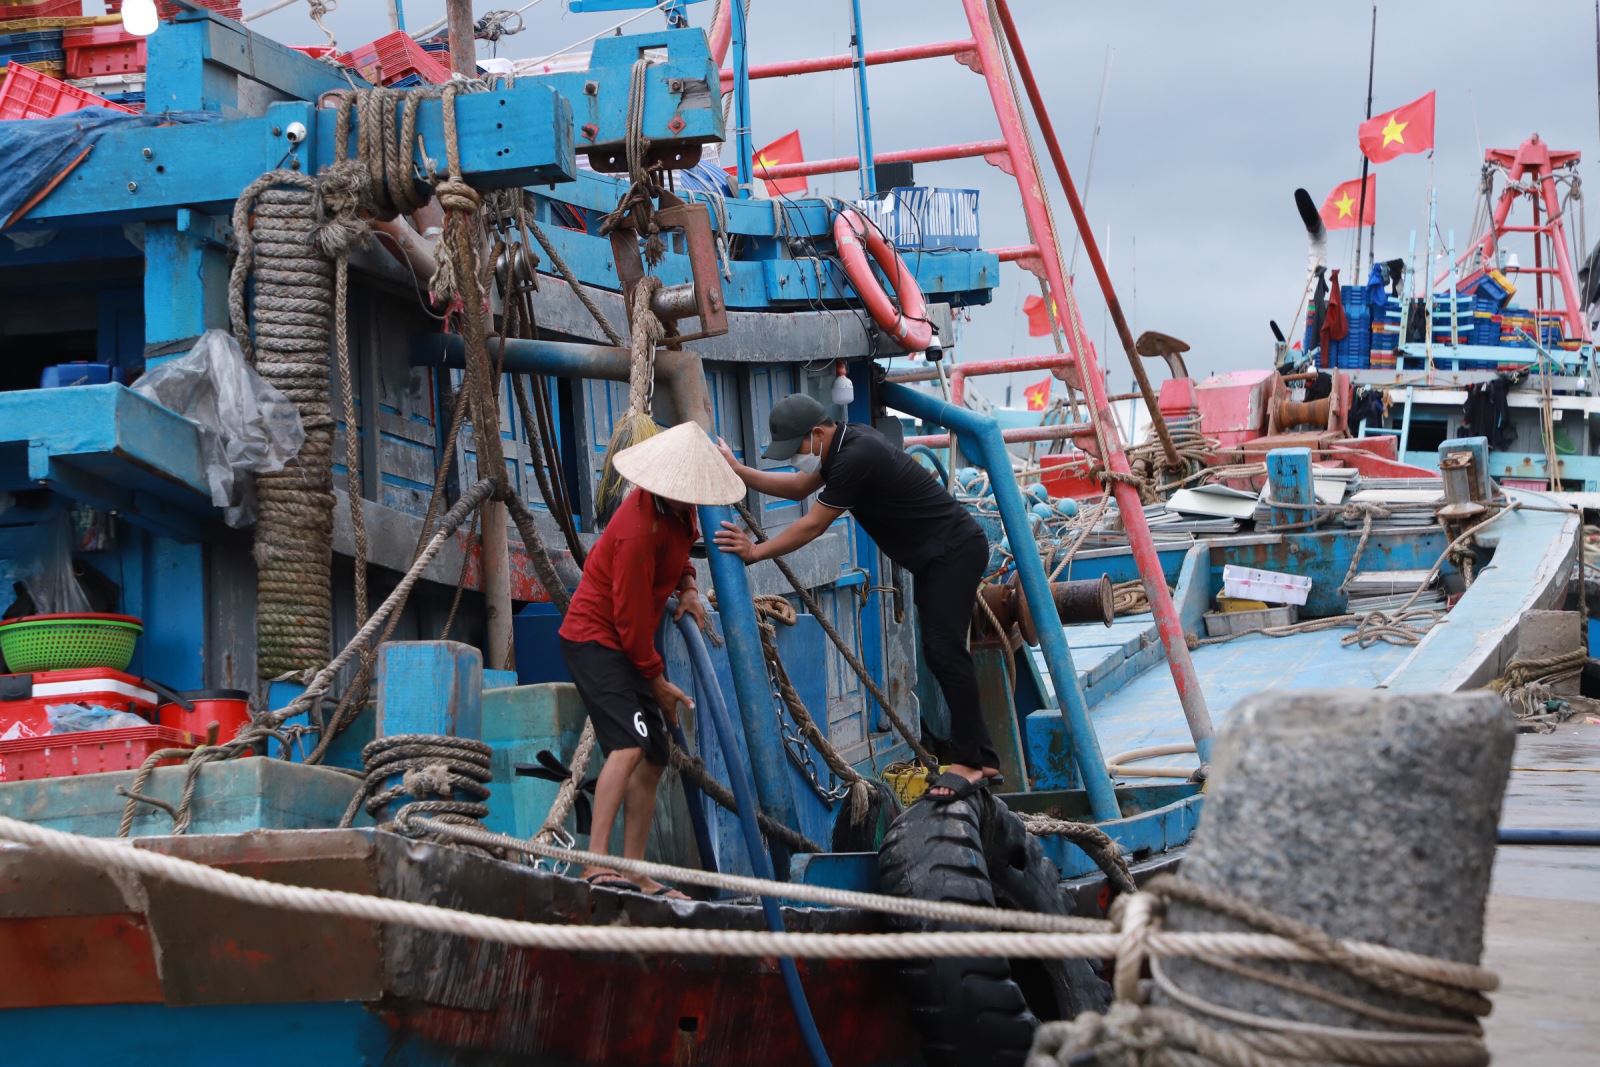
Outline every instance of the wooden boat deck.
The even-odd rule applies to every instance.
[[[1600,848],[1509,845],[1498,850],[1487,917],[1485,964],[1499,973],[1502,985],[1484,1029],[1496,1063],[1549,1065],[1553,1067],[1594,1063],[1596,1043],[1600,1041],[1600,1001],[1593,992],[1600,983]],[[1521,736],[1501,822],[1507,827],[1592,828],[1600,824],[1600,725],[1585,724],[1579,717],[1548,735]]]

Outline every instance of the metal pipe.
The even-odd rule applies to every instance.
[[[1002,439],[1006,444],[1048,442],[1069,439],[1088,432],[1087,424],[1055,424],[1047,426],[1006,428],[1000,431]],[[932,434],[906,437],[903,442],[904,447],[925,446],[932,448],[950,447],[950,434]]]
[[[1154,615],[1180,702],[1203,762],[1208,761],[1214,730],[1178,614],[1172,601],[1136,487],[1128,480],[1132,474],[1106,394],[1106,386],[1093,350],[1087,346],[1077,354],[1079,377],[1106,453],[1102,458],[1112,478],[1112,488]],[[988,0],[962,0],[996,112],[1007,137],[1007,148],[1033,238],[1042,250],[1048,246],[1055,253],[1041,256],[1051,295],[1066,309],[1075,309],[1075,297],[1064,275],[1056,238],[1042,194],[1028,179],[1036,170],[1017,102],[1011,91],[988,12]],[[1013,43],[1020,72],[1024,75],[1064,186],[1107,299],[1147,402],[1155,409],[1121,311],[1070,178],[1025,59]],[[995,0],[1012,38],[1016,37],[1005,0]],[[1169,437],[1163,443],[1170,457],[1176,458]],[[1154,427],[1165,437],[1165,425],[1158,417]]]
[[[778,732],[773,728],[773,696],[759,635],[759,627],[744,561],[717,548],[711,536],[724,522],[735,520],[735,512],[727,506],[701,506],[698,511],[726,642],[735,691],[762,811],[784,826],[799,827],[796,804],[790,788],[789,773]],[[788,878],[788,850],[773,840],[773,857],[784,878]],[[724,749],[730,768],[738,764],[737,749]]]
[[[1497,843],[1501,845],[1544,845],[1600,847],[1600,829],[1572,828],[1515,828],[1501,827],[1498,832]]]
[[[854,56],[859,158],[865,162],[860,166],[859,188],[861,198],[871,197],[876,191],[875,179],[871,162],[874,156],[871,132],[870,107],[866,71],[861,0],[852,0],[852,52]]]
[[[902,385],[883,384],[880,397],[887,406],[930,423],[941,425],[964,437],[963,443],[988,472],[993,492],[1014,556],[1020,581],[1034,610],[1041,645],[1067,729],[1072,756],[1082,778],[1093,816],[1101,822],[1122,817],[1089,716],[1086,700],[1063,630],[1050,585],[1027,520],[1028,512],[1014,478],[999,428],[994,420]],[[1166,581],[1156,572],[1164,590]]]
[[[733,728],[703,637],[694,620],[686,615],[676,621],[688,649],[702,701],[724,757],[737,805],[739,819],[755,877],[774,881],[774,865],[765,848],[755,816],[755,793],[748,769],[741,758]],[[830,1061],[820,1036],[793,958],[779,956],[779,963],[792,1010],[811,1059],[815,1067],[826,1067]],[[766,924],[771,932],[782,933],[785,929],[781,911],[775,898],[764,894],[760,899]],[[780,848],[774,841],[774,852]]]
[[[750,67],[748,76],[752,80],[787,77],[821,72],[849,70],[858,63],[855,54],[841,54],[832,56],[770,63]],[[872,66],[957,55],[975,50],[972,39],[964,39],[887,49],[864,53],[863,60],[865,66]],[[734,80],[734,71],[725,67],[719,74],[725,90]]]
[[[1078,230],[1137,383],[1169,465],[1176,467],[1181,462],[1132,336],[1060,145],[1006,0],[994,0],[1020,77]],[[1009,97],[1010,93],[992,33],[986,40],[973,23],[974,35],[992,92],[1001,89]],[[1031,165],[1026,169],[1014,168],[1020,184],[1034,172],[1031,152],[1025,152],[1025,140],[1012,147],[1017,157]],[[1052,292],[1065,291],[1065,280],[1056,281],[1061,269],[1058,258],[1044,257]],[[1041,233],[1048,234],[1053,245],[1057,239],[1046,218],[1043,230],[1034,228],[1035,241],[1042,249],[1046,243]],[[965,0],[969,13],[980,11],[985,0]],[[1016,136],[1026,137],[1018,112]],[[991,71],[991,60],[997,67]],[[1030,198],[1024,197],[1026,207]]]
[[[508,338],[503,346],[498,338],[487,339],[490,356],[500,362],[505,373],[530,373],[569,378],[628,381],[632,355],[624,348],[554,340]],[[690,350],[659,349],[656,355],[656,373],[659,391],[669,397],[680,421],[695,421],[709,432],[713,430],[711,402],[700,355]],[[463,368],[464,364],[464,343],[457,334],[421,334],[413,336],[409,358],[412,366]]]
[[[742,0],[726,0],[724,6],[730,13],[731,43],[735,76],[734,85],[734,109],[738,194],[740,198],[749,198],[751,194],[753,155],[749,93],[747,20]]]
[[[1000,262],[1019,262],[1026,259],[1039,257],[1040,253],[1037,245],[1022,245],[1018,246],[1006,246],[988,250],[996,256]]]
[[[985,141],[879,153],[872,158],[875,165],[898,162],[931,162],[987,155],[1006,151],[1006,142],[1002,140]],[[769,180],[834,173],[844,173],[858,169],[860,162],[856,156],[778,164],[763,168],[759,176]]]

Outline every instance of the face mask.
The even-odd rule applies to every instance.
[[[820,468],[821,456],[815,453],[796,453],[791,459],[791,463],[798,472],[805,474],[813,474],[818,472]]]

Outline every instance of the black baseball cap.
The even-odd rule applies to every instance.
[[[785,396],[774,405],[769,416],[770,443],[762,454],[764,458],[776,461],[788,460],[797,452],[806,435],[826,418],[826,411],[821,403],[809,395],[796,393]]]

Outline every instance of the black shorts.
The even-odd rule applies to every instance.
[[[604,753],[632,747],[642,749],[648,762],[665,767],[669,758],[668,733],[664,717],[653,695],[651,683],[642,677],[624,653],[593,641],[575,642],[562,638],[560,642],[563,656],[594,727],[597,742]]]

